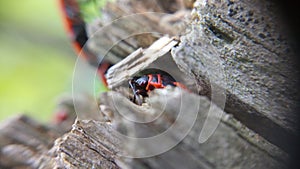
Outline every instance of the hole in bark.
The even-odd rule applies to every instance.
[[[231,17],[237,14],[237,12],[231,8],[232,9],[229,9],[228,15]]]
[[[232,43],[234,39],[228,35],[229,34],[223,32],[219,29],[216,27],[212,25],[208,25],[208,28],[216,37],[225,41],[228,43]]]
[[[266,38],[266,35],[262,34],[264,33],[259,33],[258,36],[263,39]]]

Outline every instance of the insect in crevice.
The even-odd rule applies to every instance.
[[[157,69],[146,69],[133,78],[129,81],[129,86],[131,89],[133,93],[133,102],[139,104],[137,105],[141,105],[143,101],[141,98],[148,97],[148,92],[159,88],[164,88],[169,85],[169,86],[180,87],[184,89],[186,89],[186,87],[182,84],[176,81],[171,75],[164,71]]]

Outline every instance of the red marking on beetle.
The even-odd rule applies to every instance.
[[[153,88],[162,88],[166,87],[162,84],[161,76],[160,74],[156,74],[157,78],[157,82],[153,82],[152,80],[154,75],[150,74],[149,76],[148,74],[148,83],[146,87],[146,89],[147,91]]]

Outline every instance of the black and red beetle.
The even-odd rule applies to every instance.
[[[96,55],[85,47],[84,47],[87,41],[88,41],[88,37],[86,29],[86,24],[82,16],[82,12],[80,8],[79,0],[58,0],[61,9],[62,17],[65,27],[66,30],[69,35],[72,42],[72,45],[77,55],[82,57],[88,62],[92,65],[98,67],[97,72],[105,86],[107,86],[106,77],[105,79],[105,74],[109,67],[112,66],[112,63],[106,60],[103,60],[99,65],[99,60]]]
[[[137,76],[133,77],[129,82],[129,87],[132,89],[133,93],[133,100],[134,104],[137,100],[137,104],[140,105],[142,104],[142,100],[140,97],[141,95],[144,99],[144,97],[148,97],[148,92],[159,88],[164,88],[169,85],[170,86],[174,86],[180,87],[184,89],[186,89],[186,87],[182,84],[176,81],[171,75],[164,71],[157,69],[144,69],[146,70],[140,72]]]
[[[81,57],[93,66],[96,66],[99,77],[105,86],[107,87],[107,83],[106,81],[105,74],[107,70],[111,65],[112,67],[112,63],[108,61],[107,60],[103,61],[99,64],[99,60],[97,56],[91,51],[87,48],[85,46],[86,43],[89,39],[86,29],[86,24],[83,18],[83,12],[80,7],[80,2],[82,1],[76,0],[57,0],[59,6],[61,11],[61,17],[63,21],[64,27],[69,36],[70,41],[71,39],[72,46],[74,49],[77,55]],[[65,111],[60,111],[55,114],[55,121],[58,123],[65,121],[70,118],[70,115]]]

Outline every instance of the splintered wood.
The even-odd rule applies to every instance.
[[[68,133],[56,141],[52,149],[42,159],[44,168],[121,168],[125,169],[146,168],[157,169],[162,168],[171,169],[179,169],[183,168],[194,169],[202,168],[205,169],[224,168],[228,169],[235,168],[252,168],[254,163],[257,168],[266,168],[279,169],[287,167],[287,163],[288,155],[277,147],[271,144],[248,129],[229,115],[224,112],[209,100],[205,97],[200,96],[175,88],[168,87],[160,90],[154,90],[149,97],[150,107],[146,110],[139,109],[134,107],[140,107],[131,102],[119,93],[111,91],[100,96],[100,105],[113,113],[114,117],[113,121],[108,123],[92,120],[77,120],[73,127],[72,131]],[[198,143],[199,135],[207,118],[216,119],[220,120],[218,127],[210,138],[204,143]],[[208,111],[220,112],[225,115],[221,118],[209,115]],[[162,112],[162,114],[154,114],[148,113],[149,111]],[[142,120],[150,121],[142,124]],[[148,119],[150,116],[152,120]]]
[[[178,44],[178,41],[173,38],[163,37],[162,37],[151,45],[150,47],[144,50],[141,48],[138,49],[134,52],[118,63],[111,67],[108,71],[106,75],[108,86],[111,90],[112,89],[118,86],[140,71],[144,69],[152,63],[159,58],[163,56],[167,53],[170,52],[171,49]]]
[[[153,1],[127,0],[119,0],[113,3],[109,2],[106,4],[105,8],[101,10],[102,15],[101,19],[97,19],[87,25],[87,31],[89,35],[89,39],[85,46],[89,50],[97,56],[99,61],[103,59],[115,64],[136,50],[140,47],[148,47],[160,37],[165,35],[174,36],[178,36],[182,34],[186,27],[188,18],[190,15],[190,10],[182,6],[178,12],[170,13],[172,11],[166,11],[172,6],[181,6],[177,2],[171,1],[157,2]],[[97,63],[93,65],[99,64]]]

